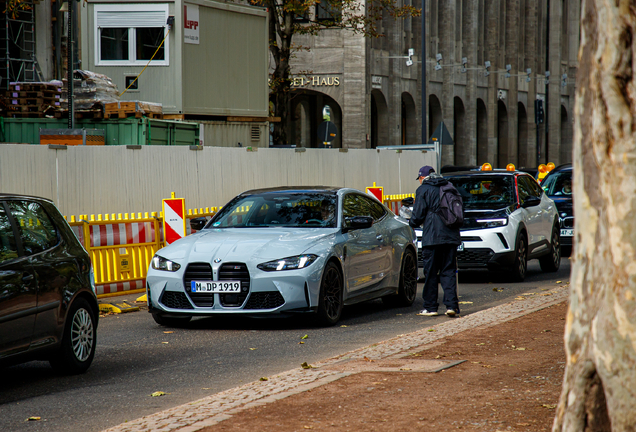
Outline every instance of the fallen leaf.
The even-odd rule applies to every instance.
[[[436,330],[432,329],[428,329],[429,332],[433,332]]]
[[[258,348],[248,348],[251,350],[255,350]]]
[[[408,371],[412,370],[411,368],[403,367],[404,368],[400,368],[399,370],[404,371]]]
[[[562,283],[562,281],[556,281],[557,285],[558,284]]]
[[[483,345],[485,345],[485,343],[484,343],[475,344],[478,346]]]
[[[162,342],[162,344],[169,344],[169,342]]]
[[[551,293],[544,293],[539,295],[543,296],[550,296],[553,294]]]
[[[495,287],[494,289],[493,287],[493,291],[497,292],[501,292],[505,289],[503,288],[499,288]]]
[[[396,316],[402,316],[402,314],[396,314]]]
[[[529,296],[534,295],[537,293],[523,293],[522,296]]]
[[[262,377],[261,376],[260,381],[268,381],[268,377]]]
[[[440,355],[438,355],[434,358],[437,359],[442,358],[442,356]]]
[[[304,344],[304,341],[301,341],[297,344]]]
[[[304,426],[304,429],[311,429],[314,427],[310,426]]]
[[[162,333],[166,334],[170,334],[175,332],[173,331],[165,331]]]
[[[304,369],[310,369],[314,367],[306,362],[305,362],[301,364],[301,367]]]
[[[528,426],[531,424],[527,423],[518,423],[515,425],[520,426]]]
[[[209,390],[212,388],[200,388],[203,390]]]
[[[339,327],[343,328],[348,327],[347,325],[342,325]]]
[[[482,367],[489,368],[493,368],[495,367],[491,365],[487,365],[486,364],[482,365]]]
[[[301,336],[301,340],[302,338],[303,340],[308,338],[308,335],[307,334],[302,337]]]
[[[369,358],[365,356],[363,359],[368,362],[372,362],[374,361],[373,359],[369,359]]]
[[[473,304],[473,302],[469,301],[462,301],[457,303],[461,304]]]
[[[157,397],[166,395],[166,393],[162,391],[157,391],[153,393],[149,396],[153,397]]]
[[[555,404],[542,404],[542,407],[549,409],[553,409],[557,407],[556,406]]]
[[[416,357],[421,357],[422,355],[423,354],[414,353],[413,354],[409,354],[409,356]]]
[[[37,421],[41,420],[41,417],[34,416],[27,418],[27,421]]]
[[[518,347],[520,348],[515,348],[515,350],[519,350],[523,351],[527,349],[526,348]]]
[[[521,297],[517,297],[514,299],[519,300],[524,300],[527,298],[523,297],[519,296]]]

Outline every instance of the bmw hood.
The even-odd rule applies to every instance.
[[[238,229],[207,229],[179,240],[157,252],[161,256],[179,263],[194,262],[211,262],[217,258],[225,262],[262,262],[301,254],[321,243],[326,243],[313,252],[318,253],[327,250],[335,244],[335,235],[338,229],[312,228],[242,228]]]

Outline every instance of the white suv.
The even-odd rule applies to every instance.
[[[461,230],[462,245],[458,247],[458,265],[459,269],[476,268],[510,271],[512,278],[517,282],[525,279],[528,260],[538,258],[542,271],[553,272],[558,271],[560,264],[560,235],[558,214],[555,204],[543,191],[534,178],[526,173],[515,171],[466,171],[444,175],[458,190],[463,197],[464,209],[464,224]],[[415,230],[418,237],[418,247],[421,242],[422,230]]]

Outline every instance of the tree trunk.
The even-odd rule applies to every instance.
[[[552,431],[632,431],[636,430],[636,286],[636,226],[633,221],[636,210],[636,90],[634,83],[633,56],[636,45],[635,31],[636,17],[633,1],[619,0],[612,2],[597,0],[582,0],[581,40],[576,92],[574,136],[574,171],[576,234],[571,281],[570,304],[565,327],[566,366],[562,392]]]
[[[275,66],[270,82],[270,96],[274,106],[274,116],[280,118],[280,122],[274,122],[272,137],[274,145],[287,145],[287,126],[291,85],[290,69],[291,41],[294,32],[293,25],[293,14],[282,7],[277,7],[277,1],[274,0],[269,3],[269,42],[270,52],[274,60]]]

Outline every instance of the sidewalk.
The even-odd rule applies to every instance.
[[[491,431],[550,431],[558,401],[564,369],[563,335],[569,290],[569,283],[553,289],[526,294],[509,303],[459,318],[450,318],[443,323],[310,365],[292,370],[232,389],[111,428],[107,432],[150,431],[208,432],[265,430],[278,431],[328,430],[333,431],[401,431],[443,429]]]

